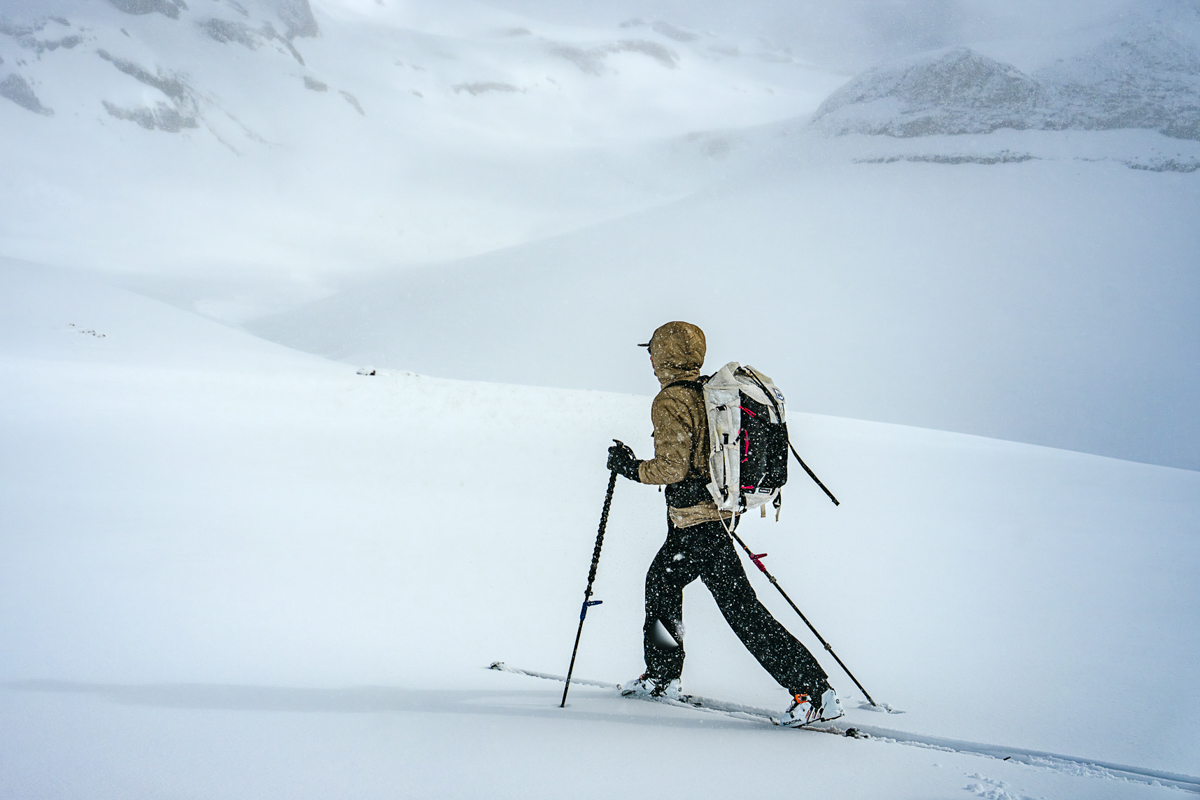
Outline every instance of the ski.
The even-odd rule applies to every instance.
[[[1037,750],[952,739],[872,726],[825,722],[818,726],[811,724],[798,729],[842,736],[966,754],[999,760],[1015,762],[1072,775],[1087,774],[1130,781],[1145,785],[1170,787],[1200,794],[1200,777]],[[770,710],[689,695],[688,702],[642,696],[638,699],[732,717],[738,719],[778,725],[777,718]],[[558,682],[566,681],[563,676],[511,667],[497,660],[489,669]],[[616,692],[619,697],[620,686],[616,683],[572,678],[572,683]]]
[[[636,693],[622,694],[620,684],[600,681],[572,678],[571,683],[619,692],[621,697],[711,713],[736,719],[768,724],[779,727],[789,727],[855,738],[867,738],[867,735],[852,727],[829,725],[829,720],[818,720],[802,726],[785,726],[771,710],[693,695],[684,695],[677,699]],[[489,669],[558,682],[566,682],[565,676],[527,670],[510,666],[498,660],[490,665]]]

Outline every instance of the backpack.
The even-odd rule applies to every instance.
[[[708,419],[710,447],[709,460],[711,480],[707,487],[719,510],[740,513],[759,507],[765,517],[768,502],[778,510],[781,503],[781,489],[786,482],[789,441],[785,415],[783,394],[770,379],[752,367],[731,362],[703,382],[703,397]]]

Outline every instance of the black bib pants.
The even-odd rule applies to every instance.
[[[686,528],[678,528],[669,522],[667,539],[651,564],[646,578],[644,648],[647,673],[662,683],[680,677],[685,657],[682,626],[682,590],[698,577],[704,582],[731,628],[764,668],[790,693],[802,692],[819,696],[827,684],[827,675],[807,648],[786,630],[759,601],[746,575],[730,537],[720,521],[705,522]],[[667,635],[657,626],[660,621]]]

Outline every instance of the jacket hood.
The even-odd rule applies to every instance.
[[[653,359],[654,371],[662,386],[681,380],[694,380],[699,377],[706,353],[706,341],[703,331],[695,325],[680,321],[673,321],[660,326],[654,333],[650,341],[649,353]]]

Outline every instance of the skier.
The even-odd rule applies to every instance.
[[[662,387],[651,406],[655,453],[652,459],[639,461],[629,447],[618,443],[609,448],[608,468],[637,483],[664,485],[668,510],[667,538],[647,572],[645,591],[644,653],[646,670],[639,678],[622,686],[623,693],[682,698],[680,679],[684,661],[682,603],[683,588],[699,577],[712,594],[729,625],[756,659],[790,694],[792,701],[781,722],[793,726],[842,716],[840,701],[811,652],[782,626],[758,600],[724,526],[732,524],[731,514],[720,512],[706,488],[710,480],[707,412],[699,380],[707,343],[700,327],[676,320],[658,327],[647,345],[653,369]]]

